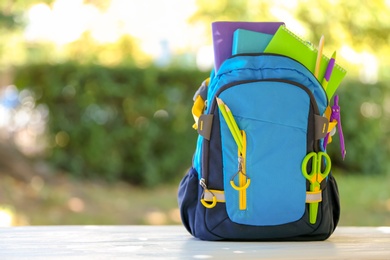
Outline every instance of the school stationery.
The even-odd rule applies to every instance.
[[[270,34],[274,34],[283,23],[284,22],[241,22],[221,21],[217,21],[212,23],[212,37],[214,53],[214,68],[216,73],[224,61],[232,55],[232,50],[233,34],[235,30],[240,29],[244,29],[259,32]]]
[[[337,94],[334,98],[334,104],[331,108],[330,122],[332,122],[336,124],[339,135],[340,146],[341,154],[344,161],[346,155],[346,151],[344,137],[342,128],[340,110],[339,101],[339,97]],[[331,137],[330,136],[331,133],[328,133],[325,138],[324,141],[324,148],[325,150],[327,146]]]
[[[231,134],[233,137],[240,151],[242,150],[242,147],[241,134],[238,129],[237,125],[235,122],[233,117],[228,115],[228,113],[225,105],[221,99],[217,98],[217,101],[219,109],[225,121],[225,122],[229,129]]]
[[[323,53],[324,43],[324,36],[322,35],[320,39],[316,61],[315,71],[314,74],[318,80],[319,75],[319,71],[321,63]]]
[[[284,26],[280,26],[275,34],[266,48],[264,52],[269,53],[275,53],[285,55],[290,57],[300,62],[313,73],[315,72],[315,67],[317,58],[318,50],[311,44],[305,41]],[[333,70],[331,78],[329,80],[328,85],[326,91],[328,98],[331,99],[336,90],[340,84],[346,73],[345,69],[336,63]],[[322,54],[321,64],[319,70],[318,78],[321,79],[324,77],[327,65],[329,62],[329,58]]]
[[[240,151],[242,151],[242,134],[238,127],[238,126],[230,109],[226,104],[224,104],[226,112],[227,115],[229,119],[236,136],[239,138],[237,138],[240,144]],[[220,98],[219,100],[221,100],[223,102]]]
[[[326,70],[322,83],[322,85],[326,91],[332,73],[334,68],[336,56],[336,51],[335,51],[332,56],[330,60],[326,69]]]
[[[244,53],[262,53],[274,35],[258,32],[242,29],[237,29],[234,33],[233,38],[232,55]]]
[[[317,195],[321,195],[321,182],[329,175],[331,167],[331,162],[330,158],[328,154],[324,152],[311,152],[307,155],[306,155],[302,163],[302,171],[303,175],[310,183],[310,191],[307,193],[314,196]],[[322,197],[319,196],[318,200],[311,201],[309,205],[309,219],[311,224],[315,224],[317,220],[318,210],[318,203],[322,201]],[[306,172],[309,165],[309,161],[311,161],[310,169],[311,169],[310,173]],[[325,167],[322,165],[325,164]]]

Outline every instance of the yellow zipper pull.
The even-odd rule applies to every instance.
[[[242,184],[242,177],[240,176],[244,176],[245,179],[246,177],[246,176],[243,165],[244,159],[242,156],[239,156],[238,162],[239,161],[238,171],[232,177],[230,181],[231,186],[236,190],[240,191],[241,190],[247,189],[250,184],[250,178],[247,178],[245,184]],[[235,185],[234,180],[234,179],[238,174],[239,176],[239,180],[240,186]],[[242,185],[244,186],[241,186]]]
[[[241,210],[245,210],[246,208],[246,189],[249,187],[251,179],[247,177],[246,172],[246,165],[245,167],[246,161],[246,135],[245,133],[242,129],[241,132],[243,139],[243,147],[242,151],[238,150],[238,171],[232,177],[230,181],[230,185],[231,185],[233,189],[239,191],[239,209]],[[234,182],[234,178],[238,175],[239,186],[237,186]]]

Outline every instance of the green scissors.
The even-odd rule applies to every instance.
[[[302,171],[303,175],[310,183],[310,193],[318,193],[322,191],[320,185],[323,180],[329,175],[331,167],[331,160],[328,154],[324,152],[311,152],[306,155],[302,163]],[[318,211],[318,202],[313,202],[309,204],[309,217],[311,225],[316,223]],[[307,166],[310,160],[312,164],[311,171],[309,174],[307,171]],[[322,166],[325,161],[325,169],[322,172]]]

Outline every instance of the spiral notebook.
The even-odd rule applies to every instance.
[[[288,29],[284,26],[280,26],[267,46],[264,51],[266,53],[272,53],[281,54],[292,58],[300,62],[305,66],[311,71],[314,72],[315,68],[318,50],[311,44],[309,42],[305,41],[295,34]],[[336,63],[331,75],[326,91],[329,99],[331,98],[337,89],[346,74],[346,70]],[[320,83],[324,76],[329,60],[330,59],[323,54],[321,62],[319,75]]]

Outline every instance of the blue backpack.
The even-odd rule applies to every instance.
[[[324,139],[328,133],[329,119],[323,116],[328,106],[328,98],[321,84],[308,69],[298,62],[288,57],[280,55],[260,53],[235,55],[225,61],[216,74],[212,73],[209,80],[205,81],[195,94],[193,112],[196,122],[194,126],[199,134],[192,166],[179,184],[178,199],[182,221],[187,230],[195,237],[206,240],[325,240],[332,234],[338,223],[340,211],[338,188],[331,171],[331,161],[324,147]]]

